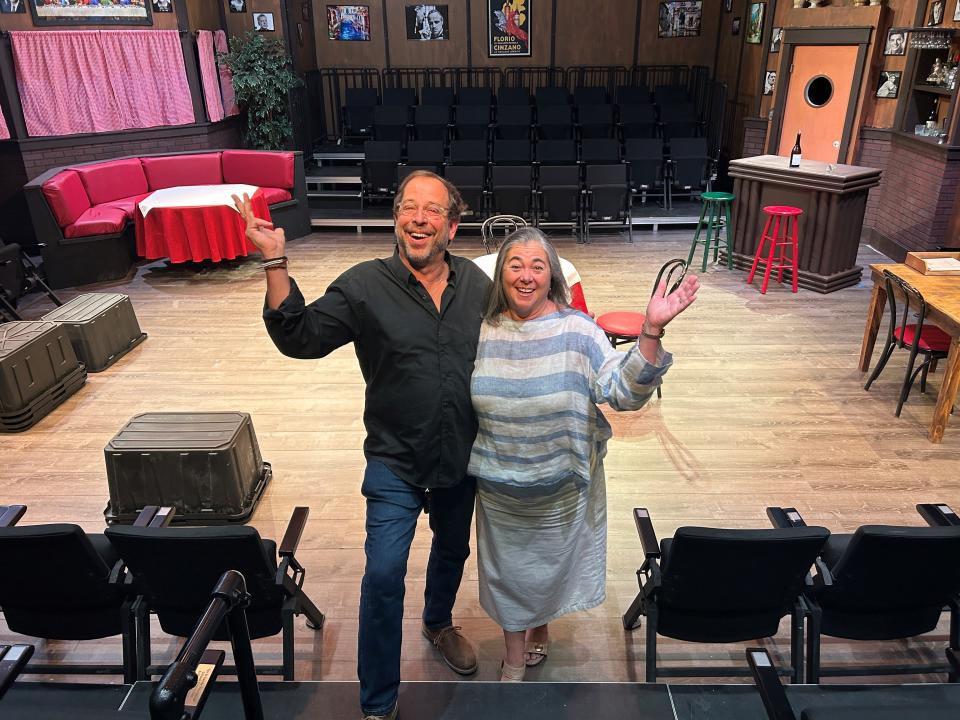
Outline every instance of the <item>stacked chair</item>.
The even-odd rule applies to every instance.
[[[599,226],[626,226],[627,240],[632,240],[631,209],[653,202],[670,209],[674,197],[695,199],[709,189],[716,170],[704,133],[705,125],[684,86],[659,85],[652,91],[642,84],[610,86],[576,84],[572,93],[557,76],[547,76],[547,84],[534,88],[522,86],[522,75],[507,75],[508,84],[471,86],[458,79],[452,86],[426,85],[418,93],[414,88],[388,87],[380,91],[372,87],[348,88],[343,113],[343,141],[372,140],[363,168],[363,194],[366,199],[388,198],[409,171],[417,167],[438,167],[469,196],[467,200],[476,220],[498,213],[519,214],[535,222],[569,226],[583,241],[589,241],[588,229]],[[519,171],[495,169],[521,163],[533,166],[528,178],[519,176]],[[580,198],[568,213],[567,187],[578,186]],[[432,146],[428,158],[422,156],[424,142],[440,143],[441,151]],[[569,170],[548,169],[572,164],[579,168],[575,182]],[[560,206],[554,200],[560,192],[561,187],[565,196]],[[483,151],[466,143],[483,144]]]

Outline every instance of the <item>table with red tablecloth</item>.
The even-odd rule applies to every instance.
[[[260,189],[250,185],[213,185],[209,186],[182,186],[155,191],[138,203],[135,219],[136,255],[152,259],[168,258],[175,263],[193,261],[234,259],[258,251],[245,237],[245,225],[230,196],[250,194],[252,210],[257,217],[270,221],[269,208]]]

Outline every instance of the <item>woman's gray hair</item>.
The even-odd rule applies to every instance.
[[[494,325],[499,324],[501,316],[508,308],[507,300],[502,277],[504,264],[516,245],[532,243],[537,243],[544,249],[549,263],[551,280],[547,298],[561,308],[570,307],[570,290],[563,273],[558,253],[542,232],[537,228],[523,227],[510,234],[505,240],[499,251],[495,267],[493,282],[484,316],[485,320]]]

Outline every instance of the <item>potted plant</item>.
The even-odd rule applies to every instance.
[[[230,38],[231,52],[220,55],[218,59],[230,69],[237,103],[240,108],[245,111],[245,144],[249,147],[262,150],[282,150],[293,133],[288,108],[288,94],[290,90],[301,85],[302,81],[292,70],[289,59],[281,42],[275,39],[266,39],[262,33],[250,31],[244,36]]]

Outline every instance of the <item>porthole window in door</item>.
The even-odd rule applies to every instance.
[[[828,103],[832,97],[834,88],[833,83],[829,78],[823,75],[819,75],[810,79],[807,84],[804,91],[804,98],[809,105],[816,108],[822,107]]]

